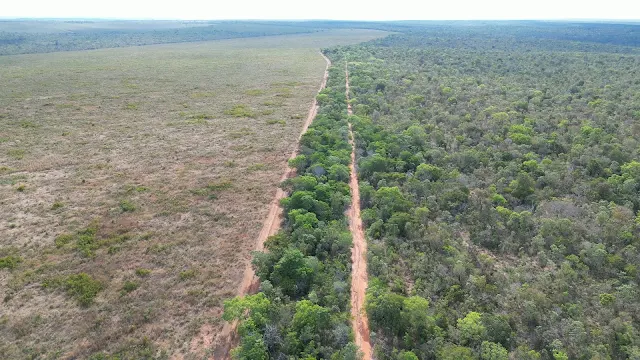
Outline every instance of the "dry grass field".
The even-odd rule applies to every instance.
[[[111,358],[103,354],[115,354],[121,359],[164,358],[202,358],[210,346],[191,342],[205,323],[215,331],[221,327],[222,301],[234,295],[277,184],[325,70],[325,62],[318,52],[321,47],[360,42],[384,35],[380,32],[365,30],[339,30],[312,34],[71,52],[0,57],[0,358]]]

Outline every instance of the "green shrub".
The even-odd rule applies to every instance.
[[[112,245],[114,246],[110,246],[107,250],[107,253],[110,255],[112,255],[120,251],[121,250],[121,246],[117,245]]]
[[[224,182],[215,183],[211,183],[206,186],[207,190],[215,192],[224,190],[228,189],[232,187],[232,183],[229,181],[222,181]]]
[[[229,181],[221,181],[223,182],[210,183],[204,188],[190,190],[194,195],[203,196],[207,196],[211,200],[217,199],[217,196],[220,191],[226,190],[232,187],[232,183]]]
[[[76,248],[85,256],[89,257],[94,255],[93,251],[99,247],[96,241],[97,225],[93,225],[78,232],[75,237],[76,241]]]
[[[22,258],[18,256],[13,255],[9,255],[4,257],[0,258],[0,269],[14,269],[21,261],[22,263]]]
[[[244,117],[253,118],[257,115],[247,106],[242,104],[238,104],[229,109],[224,111],[224,114],[229,115],[235,117]]]
[[[51,208],[52,210],[56,210],[60,208],[64,207],[64,203],[60,202],[61,201],[57,201],[53,203]]]
[[[30,121],[28,121],[24,120],[20,122],[20,126],[23,128],[36,128],[37,126],[37,125]]]
[[[251,96],[257,96],[262,95],[265,93],[264,90],[258,89],[251,89],[246,91],[245,90],[245,94]]]
[[[247,171],[253,172],[256,171],[262,171],[267,169],[267,167],[265,164],[261,163],[256,163],[258,164],[249,165],[251,166],[247,167]]]
[[[71,275],[66,278],[63,283],[63,286],[69,296],[73,297],[80,305],[87,306],[92,303],[99,292],[103,289],[103,285],[98,281],[94,279],[89,275],[85,273],[78,273],[80,274]]]
[[[148,276],[151,272],[151,270],[142,268],[139,268],[135,270],[136,275],[141,276],[139,277],[144,277]]]
[[[188,270],[182,271],[178,274],[181,280],[186,280],[194,278],[196,275],[196,271],[192,269]]]
[[[25,150],[19,149],[11,149],[7,151],[7,154],[11,157],[17,160],[23,159],[23,158],[25,154]]]
[[[136,210],[136,208],[134,204],[130,201],[126,200],[122,200],[121,202],[120,200],[119,206],[122,212],[132,212]]]
[[[195,120],[208,120],[216,118],[212,115],[203,113],[198,113],[200,114],[194,114],[189,116],[190,119]]]
[[[69,243],[74,239],[74,235],[70,234],[62,234],[58,236],[57,236],[54,241],[56,248],[60,248]]]
[[[139,284],[137,282],[131,281],[125,281],[125,283],[123,285],[122,289],[125,293],[129,293],[135,290],[139,287]]]

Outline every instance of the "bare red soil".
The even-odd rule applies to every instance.
[[[368,360],[372,359],[372,350],[370,342],[370,333],[367,315],[364,307],[366,291],[368,285],[367,264],[367,245],[360,213],[360,198],[357,174],[355,166],[356,162],[355,152],[356,148],[351,124],[349,121],[349,135],[352,148],[350,170],[350,187],[352,202],[347,214],[349,219],[349,226],[353,237],[352,258],[351,303],[351,310],[356,344],[363,353],[363,360]],[[348,70],[345,64],[346,80],[346,91],[348,115],[352,115],[352,109],[349,101],[349,81]]]

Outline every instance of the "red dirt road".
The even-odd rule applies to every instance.
[[[236,335],[237,322],[231,323],[225,322],[222,331],[216,335],[214,342],[211,338],[214,334],[207,334],[207,329],[205,325],[201,330],[201,335],[194,340],[201,339],[204,344],[211,343],[216,344],[211,360],[226,360],[231,359],[230,352],[237,342]],[[280,206],[280,200],[287,195],[282,189],[278,188],[274,198],[270,205],[268,216],[263,222],[263,226],[256,240],[255,251],[262,251],[264,248],[264,243],[268,237],[276,234],[280,228],[283,210]],[[254,293],[258,290],[260,284],[259,279],[255,276],[250,260],[246,266],[244,273],[243,279],[239,286],[237,294],[241,296]],[[301,132],[298,138],[298,142],[311,124],[316,116],[318,109],[318,105],[316,99],[314,98]],[[331,64],[330,60],[323,54],[321,54],[327,63],[324,75],[318,93],[325,88],[328,76],[328,70]],[[295,169],[287,167],[285,164],[286,168],[281,179],[283,181],[291,177],[295,174]],[[295,158],[298,153],[298,145],[290,155],[290,159]]]
[[[352,258],[351,301],[351,311],[356,344],[363,354],[363,360],[372,360],[372,350],[370,342],[370,333],[367,315],[364,307],[366,291],[368,285],[367,264],[367,245],[360,213],[360,200],[358,179],[355,166],[356,162],[355,152],[356,148],[351,124],[349,121],[349,141],[352,147],[350,170],[350,188],[352,201],[351,206],[347,213],[349,220],[349,226],[353,237]],[[345,64],[346,84],[346,91],[348,115],[352,115],[352,109],[349,103],[349,78],[347,66]]]

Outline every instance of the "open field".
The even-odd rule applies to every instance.
[[[190,342],[205,323],[214,332],[221,327],[222,300],[234,295],[287,158],[291,152],[322,77],[326,63],[317,51],[322,47],[359,42],[382,36],[383,32],[368,30],[338,30],[309,34],[85,51],[0,57],[0,298],[0,358],[85,358],[98,352],[119,353],[123,358],[178,357],[194,358],[210,347]]]
[[[0,19],[0,56],[33,53],[86,50],[159,44],[207,41],[227,39],[300,34],[335,30],[358,29],[374,29],[388,31],[395,31],[400,27],[396,25],[364,22],[314,21],[260,21],[238,20],[194,21],[162,20],[103,20],[99,19],[71,20],[42,20],[28,19],[4,20]]]

